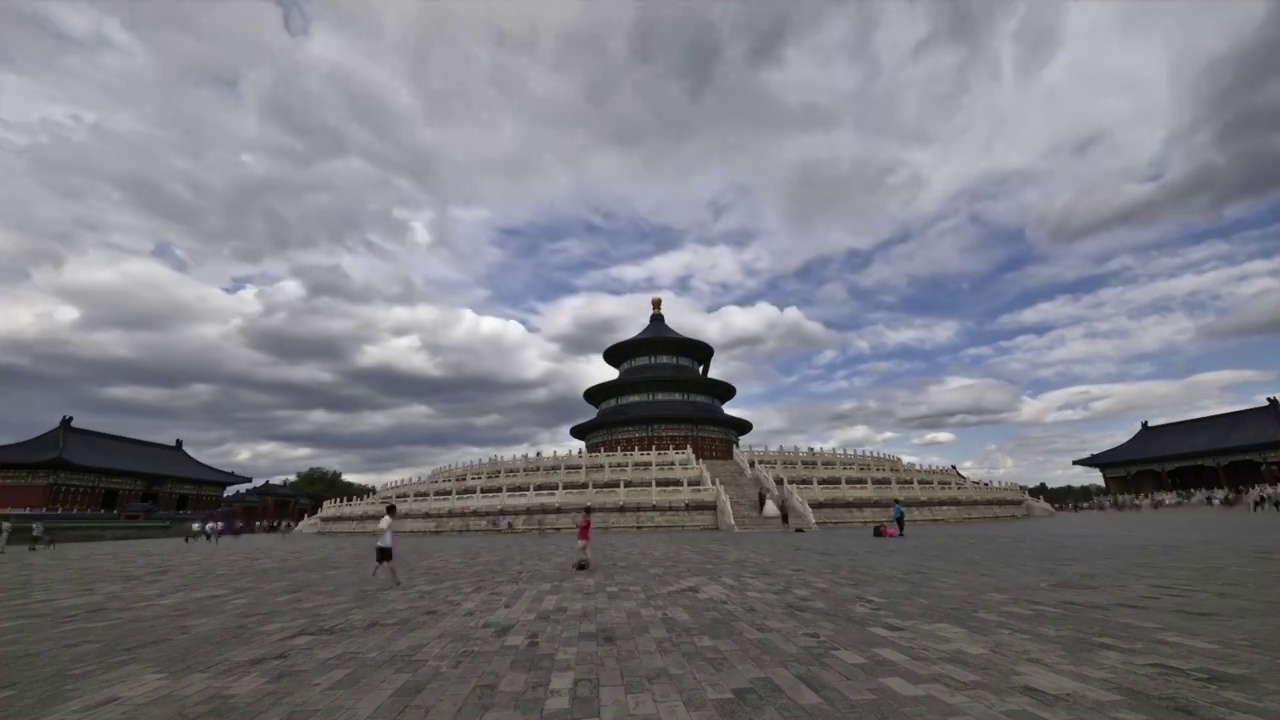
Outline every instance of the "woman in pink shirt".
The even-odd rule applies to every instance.
[[[585,569],[589,567],[591,559],[589,545],[590,540],[591,518],[591,506],[584,507],[582,515],[575,519],[575,523],[577,528],[577,548],[578,558],[575,564],[580,569]]]

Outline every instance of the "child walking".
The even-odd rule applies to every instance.
[[[376,576],[378,569],[385,563],[396,586],[401,585],[393,561],[394,533],[393,525],[397,510],[394,503],[386,505],[384,517],[380,521],[378,527],[381,534],[377,542],[375,552],[376,563],[372,576]]]
[[[575,519],[575,523],[577,527],[577,559],[574,566],[581,571],[590,568],[591,557],[589,546],[590,541],[591,519],[592,508],[588,505],[584,509],[582,515]]]

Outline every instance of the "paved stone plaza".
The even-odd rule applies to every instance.
[[[659,718],[1276,718],[1280,627],[1277,579],[1280,515],[1200,508],[1138,513],[1083,513],[1044,520],[908,527],[908,538],[873,540],[869,530],[774,533],[601,534],[596,541],[597,569],[587,574],[569,571],[572,536],[401,537],[397,558],[406,585],[393,589],[370,577],[374,537],[309,536],[225,538],[218,547],[160,540],[70,545],[33,554],[12,546],[0,562],[0,718],[23,718]]]

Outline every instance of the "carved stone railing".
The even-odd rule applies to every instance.
[[[717,523],[717,529],[724,531],[736,531],[736,525],[733,514],[732,506],[728,495],[725,489],[721,484],[714,487],[716,495]]]
[[[394,499],[400,514],[443,512],[447,510],[508,510],[537,505],[551,505],[559,507],[604,506],[611,503],[712,501],[716,499],[716,489],[699,481],[675,486],[663,486],[656,483],[609,488],[540,491],[530,490],[493,493],[462,493],[443,496],[416,495],[406,498]],[[318,514],[323,518],[358,517],[381,515],[387,503],[385,497],[325,502]]]
[[[782,501],[787,505],[789,517],[797,519],[791,523],[793,527],[798,526],[807,530],[817,530],[817,524],[812,509],[804,497],[793,487],[784,481],[782,485]]]
[[[699,462],[698,466],[699,470],[699,478],[701,482],[701,485],[709,487],[716,485],[715,479],[713,477],[710,472],[702,462]]]
[[[697,461],[691,449],[687,447],[666,450],[644,451],[622,451],[618,452],[549,454],[537,453],[533,456],[526,454],[518,458],[513,456],[446,465],[432,470],[428,477],[447,474],[487,472],[518,471],[526,468],[547,465],[562,465],[577,467],[583,464],[625,465],[629,463],[659,461],[684,461],[689,464]]]
[[[533,457],[505,458],[449,465],[437,468],[426,476],[393,481],[383,486],[379,492],[386,496],[402,496],[405,492],[429,489],[499,485],[519,485],[550,482],[581,482],[590,479],[609,479],[626,480],[695,474],[699,461],[689,447],[676,450],[638,451],[573,454],[537,454]]]
[[[759,489],[764,490],[768,499],[773,501],[777,505],[781,504],[782,499],[772,473],[765,467],[748,459],[737,447],[733,449],[733,458],[747,476],[754,480]]]

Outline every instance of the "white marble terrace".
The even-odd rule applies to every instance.
[[[804,499],[852,497],[900,497],[905,500],[912,497],[970,497],[1024,495],[1018,484],[997,481],[985,482],[964,478],[952,467],[906,463],[899,457],[872,451],[851,451],[843,449],[756,448],[750,446],[738,453],[745,462],[775,483],[783,481],[795,488]]]
[[[536,505],[579,507],[588,504],[603,506],[611,503],[717,501],[717,482],[689,448],[677,450],[567,454],[555,453],[500,457],[443,466],[422,477],[394,481],[383,486],[376,495],[366,499],[335,500],[325,503],[318,514],[327,517],[352,517],[378,513],[383,504],[393,500],[402,511],[431,512],[449,509],[511,509]],[[783,481],[803,498],[854,497],[969,497],[1023,493],[1017,485],[964,480],[950,467],[915,465],[885,453],[828,449],[749,448],[734,453],[739,463],[752,466],[754,477],[766,488],[776,492],[776,482]]]

